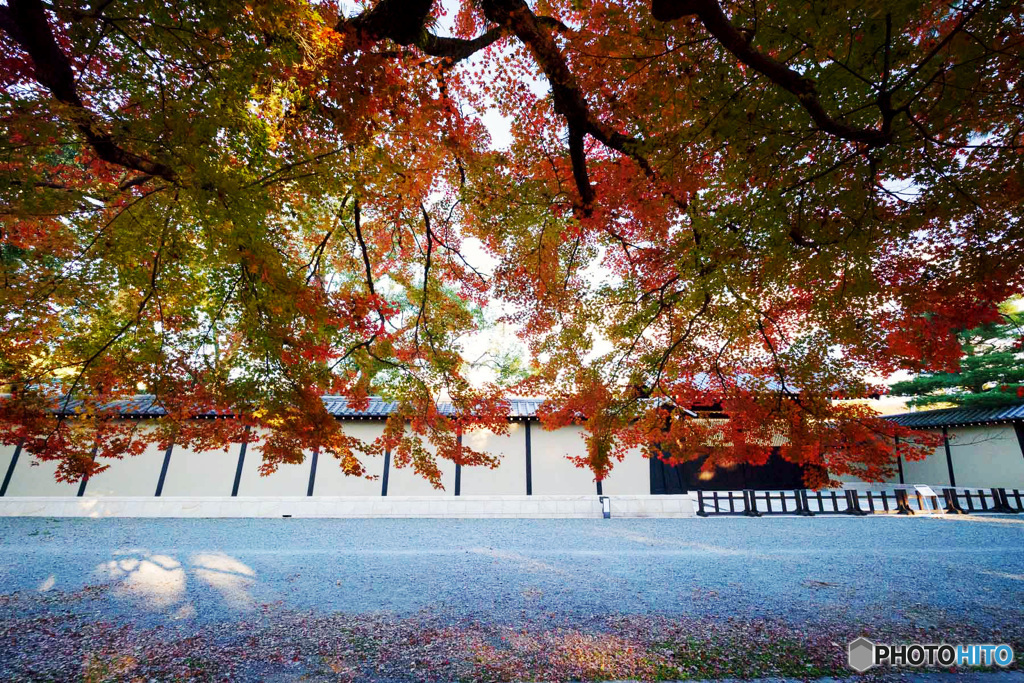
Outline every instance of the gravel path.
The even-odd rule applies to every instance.
[[[1007,642],[1024,654],[1024,519],[844,519],[812,519],[562,520],[176,520],[2,519],[0,527],[0,680],[123,683],[139,681],[343,682],[657,680],[774,676],[801,679],[847,674],[845,644],[864,634],[878,642]],[[1021,679],[1018,667],[992,683]]]
[[[289,609],[362,614],[385,612],[400,616],[436,609],[457,616],[512,624],[526,613],[577,616],[631,614],[780,617],[791,622],[826,615],[901,620],[937,610],[956,612],[975,624],[997,623],[1024,605],[1024,524],[1014,518],[1006,521],[821,517],[810,519],[610,520],[325,520],[53,519],[19,518],[0,520],[0,594],[76,590],[100,584],[110,587],[94,608],[105,614],[157,622],[183,619],[205,623],[228,619],[265,603],[277,603]]]

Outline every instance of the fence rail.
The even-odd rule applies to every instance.
[[[916,513],[951,514],[986,513],[1017,514],[1024,512],[1024,492],[1017,489],[994,488],[990,489],[942,488],[942,496],[909,489],[896,489],[892,491],[857,490],[853,489],[816,491],[806,489],[767,491],[749,489],[740,491],[697,491],[697,515],[701,517],[730,515],[756,517],[767,515],[841,515],[862,516],[876,514],[912,515]]]

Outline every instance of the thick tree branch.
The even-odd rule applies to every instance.
[[[509,31],[503,26],[492,27],[478,37],[470,39],[437,36],[427,30],[426,25],[432,3],[428,0],[383,0],[371,9],[353,18],[339,20],[334,30],[340,33],[353,32],[362,39],[370,41],[389,39],[401,45],[417,47],[430,56],[445,58],[453,63],[461,61],[486,48],[508,35]],[[549,17],[537,17],[541,23],[557,30],[568,30],[564,23]]]
[[[359,202],[357,197],[354,206],[354,224],[356,236],[360,249],[365,270],[368,289],[371,295],[376,296],[373,273],[369,259],[367,246],[364,239],[361,228],[361,216]]]
[[[576,123],[570,121],[568,139],[570,157],[574,179],[582,200],[584,212],[590,212],[595,198],[594,191],[590,183],[586,165],[586,156],[584,144],[584,129]]]
[[[104,130],[97,116],[85,106],[76,89],[75,77],[69,60],[59,46],[47,19],[44,5],[38,0],[10,0],[7,7],[0,7],[0,27],[32,58],[36,80],[48,90],[59,101],[68,107],[72,121],[100,159],[130,169],[174,183],[178,181],[177,175],[169,166],[138,155],[119,146],[110,134]]]
[[[478,51],[488,47],[507,35],[507,31],[499,27],[494,27],[477,37],[469,40],[447,37],[439,37],[425,31],[417,42],[417,46],[427,54],[432,56],[447,58],[453,62],[457,62],[466,59]]]
[[[428,294],[429,275],[431,266],[431,261],[433,237],[429,214],[421,202],[420,206],[426,229],[426,237],[427,241],[425,259],[423,290],[421,304],[417,316],[414,329],[414,344],[418,349],[419,345],[418,335],[421,320],[425,320],[426,309]]]
[[[751,44],[750,33],[737,28],[731,23],[717,0],[652,0],[652,14],[658,21],[671,21],[687,16],[696,15],[716,40],[744,64],[765,76],[774,83],[796,96],[819,129],[843,139],[873,146],[882,146],[892,141],[889,129],[892,113],[883,111],[883,118],[887,118],[880,129],[855,127],[834,118],[825,109],[819,99],[814,81],[789,68],[784,64],[757,50]]]
[[[509,34],[513,34],[529,48],[550,82],[557,112],[566,119],[569,130],[569,143],[574,177],[584,212],[590,212],[595,196],[587,175],[584,139],[589,133],[606,146],[634,159],[649,177],[654,178],[654,171],[640,151],[640,142],[610,127],[592,114],[564,57],[549,31],[568,31],[567,27],[556,19],[535,15],[523,0],[485,0],[483,8],[486,18],[497,25],[480,36],[470,40],[434,36],[425,27],[431,3],[427,0],[382,0],[375,7],[357,17],[339,20],[336,29],[339,33],[354,32],[362,39],[373,41],[387,38],[402,45],[414,45],[429,55],[445,58],[457,62],[490,45]]]
[[[573,176],[586,211],[592,202],[594,194],[587,175],[583,150],[583,136],[589,134],[606,146],[631,158],[639,164],[646,174],[653,179],[654,171],[642,153],[640,141],[616,130],[602,121],[591,112],[573,75],[561,51],[546,27],[550,22],[534,14],[523,0],[485,0],[483,7],[485,15],[490,21],[507,28],[526,45],[545,74],[551,87],[556,111],[565,118],[569,128],[570,155],[573,163]]]

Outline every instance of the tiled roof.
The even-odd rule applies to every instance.
[[[1024,422],[1024,404],[994,408],[954,408],[913,412],[887,416],[887,418],[903,426],[920,429],[944,427],[960,425],[986,424],[1019,420]]]
[[[364,409],[358,410],[350,407],[344,397],[327,395],[322,398],[330,414],[340,419],[385,419],[397,406],[396,402],[371,397],[368,406]],[[165,410],[156,404],[156,397],[152,395],[139,395],[131,398],[118,400],[101,406],[100,412],[116,412],[126,418],[143,418],[158,417],[165,414]],[[513,420],[536,418],[538,410],[545,400],[536,398],[508,398],[508,419]],[[58,406],[68,414],[76,414],[84,402],[76,399],[68,402],[66,410],[62,402]],[[231,416],[230,412],[217,412],[211,411],[196,416],[205,418],[224,417]],[[438,405],[439,412],[450,416],[454,411],[451,403],[444,402]],[[697,415],[691,411],[686,411],[692,416]]]
[[[369,401],[369,405],[363,410],[357,410],[350,407],[344,398],[335,396],[324,396],[323,399],[329,414],[342,419],[364,418],[376,418],[385,419],[395,408],[398,403],[374,398]],[[441,407],[442,412],[446,412],[444,403]]]
[[[323,399],[328,412],[339,419],[385,419],[396,407],[398,403],[372,397],[365,409],[358,410],[350,407],[345,398],[337,396],[324,396]],[[141,418],[158,417],[165,414],[164,408],[156,404],[156,397],[152,395],[139,395],[131,398],[114,401],[99,407],[100,412],[116,412],[126,418]],[[509,399],[509,420],[536,418],[538,408],[544,401],[540,399],[517,399]],[[63,402],[58,403],[59,409],[67,414],[76,414],[84,402],[79,399],[68,401],[66,408]],[[452,404],[447,402],[438,404],[439,412],[447,415],[453,413]],[[210,418],[230,415],[230,413],[220,413],[211,411],[196,416]]]

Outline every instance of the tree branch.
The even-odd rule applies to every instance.
[[[371,295],[376,295],[374,285],[372,268],[369,259],[367,247],[362,234],[361,225],[361,216],[358,198],[356,198],[354,205],[354,223],[357,240],[359,245],[366,274],[366,278],[368,289]]]
[[[421,202],[420,206],[426,229],[426,237],[427,241],[425,261],[423,291],[420,308],[416,320],[414,331],[414,344],[419,347],[418,333],[421,319],[425,319],[425,313],[427,301],[428,293],[429,273],[431,265],[432,245],[432,233],[429,215]]]
[[[400,45],[417,47],[428,55],[447,59],[452,63],[459,62],[488,47],[509,34],[507,28],[499,25],[491,28],[476,38],[470,39],[437,36],[425,29],[432,3],[430,0],[383,0],[371,9],[353,18],[339,20],[334,29],[340,33],[354,33],[361,39],[371,41],[389,39]],[[548,17],[537,17],[542,23],[555,29],[564,31],[569,30],[561,21]]]
[[[819,100],[814,81],[805,77],[778,61],[751,46],[750,33],[737,28],[731,23],[717,0],[652,0],[652,15],[659,21],[671,21],[687,16],[696,15],[716,40],[744,64],[765,76],[774,83],[797,97],[818,128],[839,138],[872,146],[883,146],[891,142],[891,134],[886,123],[881,129],[855,127],[836,119],[829,114]]]
[[[551,87],[556,111],[566,119],[569,129],[570,154],[573,164],[573,174],[585,211],[593,199],[593,190],[590,186],[585,166],[586,160],[582,144],[584,135],[590,134],[606,146],[631,158],[639,164],[649,178],[654,178],[654,171],[642,153],[640,141],[616,130],[593,115],[561,51],[548,31],[543,29],[550,21],[535,15],[523,0],[485,0],[483,8],[485,15],[490,21],[507,28],[526,45],[545,74]]]
[[[44,5],[38,0],[10,0],[7,7],[0,7],[0,26],[32,59],[36,80],[42,85],[59,101],[69,107],[71,120],[101,160],[178,184],[177,174],[167,165],[142,157],[119,146],[110,134],[103,129],[97,116],[85,106],[77,91],[74,73],[69,60],[59,46],[47,19]]]

